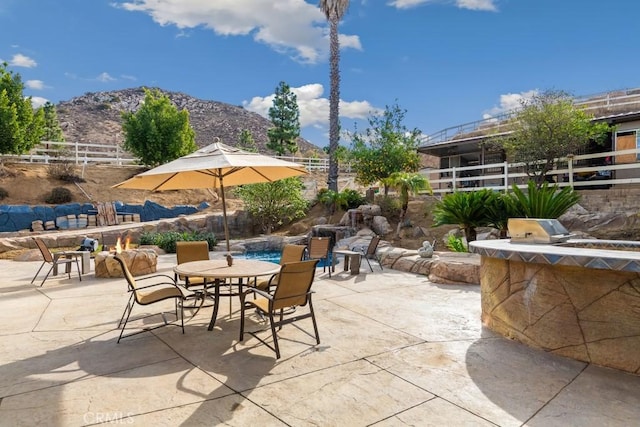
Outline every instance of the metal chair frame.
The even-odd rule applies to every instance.
[[[60,265],[65,265],[65,269],[68,275],[68,278],[71,279],[71,265],[75,263],[80,281],[82,280],[78,258],[74,255],[70,258],[65,257],[65,252],[59,252],[54,256],[41,238],[35,237],[33,238],[35,242],[43,257],[43,262],[31,281],[30,283],[33,284],[36,278],[46,263],[51,265],[40,285],[41,288],[55,267],[56,268]]]
[[[372,237],[372,238],[366,250],[362,248],[358,248],[358,251],[362,253],[363,257],[366,261],[370,268],[371,272],[374,272],[369,260],[371,256],[379,263],[378,264],[382,271],[383,269],[382,265],[377,255],[377,247],[382,237],[376,235]]]
[[[311,237],[308,242],[306,259],[312,260],[315,259],[320,260],[324,260],[323,265],[323,272],[325,272],[328,266],[329,273],[329,277],[331,277],[332,267],[333,269],[333,264],[330,260],[331,258],[330,253],[332,249],[331,244],[331,237]]]
[[[315,272],[318,261],[317,259],[290,263],[285,263],[280,270],[278,283],[272,293],[257,289],[250,289],[241,294],[240,342],[244,340],[245,316],[246,310],[254,308],[260,313],[268,318],[273,342],[273,346],[257,335],[261,331],[247,332],[276,353],[276,359],[281,358],[276,329],[281,330],[283,325],[292,323],[302,319],[311,318],[313,323],[314,335],[301,329],[306,334],[316,338],[316,344],[320,344],[318,329],[312,302],[312,294],[311,287],[315,277]],[[308,306],[309,310],[306,314],[301,314],[297,311],[293,312],[286,309]],[[261,298],[247,301],[246,296],[250,293],[257,293]],[[278,320],[274,320],[274,314],[278,314]],[[287,314],[292,314],[292,316],[285,318]]]
[[[124,276],[128,286],[128,291],[131,294],[117,327],[121,329],[117,343],[119,343],[121,339],[170,325],[180,326],[184,335],[184,319],[183,302],[186,298],[180,288],[176,283],[171,276],[163,274],[148,276],[136,279],[133,277],[123,259],[117,253],[114,257],[120,265]],[[176,322],[180,318],[180,325],[167,321],[164,312],[159,313],[162,318],[163,323],[159,325],[142,329],[125,335],[124,332],[135,304],[144,305],[150,305],[174,297]],[[149,285],[141,286],[137,285],[137,281],[141,281],[160,278],[163,280]],[[156,292],[156,297],[145,301],[144,296],[139,295],[140,291],[149,292],[147,295],[152,295]],[[167,285],[176,287],[176,292],[162,292],[167,289]],[[152,316],[154,314],[140,317],[140,319]]]

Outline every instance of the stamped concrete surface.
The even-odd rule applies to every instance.
[[[234,298],[229,316],[229,300],[223,297],[215,330],[206,331],[212,308],[186,309],[185,335],[177,327],[165,327],[117,342],[117,325],[128,298],[123,278],[96,279],[91,272],[80,280],[62,275],[48,280],[42,288],[29,284],[40,262],[1,261],[0,293],[0,426],[66,426],[117,424],[148,426],[206,425],[327,426],[467,425],[472,426],[630,426],[640,421],[640,377],[559,357],[501,338],[480,326],[480,287],[431,283],[425,276],[396,271],[362,268],[359,276],[337,270],[330,278],[318,268],[314,298],[321,345],[303,331],[313,331],[309,318],[283,328],[279,333],[282,359],[276,360],[273,352],[249,334],[239,343],[239,302]],[[159,255],[158,272],[171,274],[176,255]],[[131,322],[131,329],[159,323],[161,316],[153,316]],[[247,315],[247,329],[254,330],[266,327],[254,313]],[[134,316],[157,313],[157,305],[134,308]],[[170,312],[173,303],[168,302],[161,308]]]

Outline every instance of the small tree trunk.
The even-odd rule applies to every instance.
[[[470,226],[466,226],[464,229],[465,236],[467,241],[467,244],[472,241],[475,241],[477,238],[477,232],[475,228],[475,227]]]
[[[399,222],[398,223],[396,233],[396,238],[400,239],[401,238],[400,233],[405,220],[406,212],[407,214],[407,207],[405,206],[404,205],[400,212]]]

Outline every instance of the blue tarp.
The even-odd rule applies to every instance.
[[[54,221],[58,218],[72,215],[76,217],[81,214],[95,213],[95,207],[89,203],[72,203],[63,205],[51,206],[7,205],[0,205],[0,232],[10,232],[31,229],[32,221]],[[164,207],[154,202],[146,201],[144,205],[133,205],[115,202],[117,214],[139,214],[142,222],[176,217],[196,213],[199,209],[193,206],[182,205],[171,208]],[[201,210],[209,206],[204,202],[199,205]],[[68,222],[62,221],[61,225],[65,226]]]

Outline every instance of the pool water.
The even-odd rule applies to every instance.
[[[254,259],[258,260],[271,262],[279,264],[281,255],[281,251],[249,251],[243,254],[235,256],[236,258],[243,259]],[[325,267],[325,263],[323,259],[318,263],[317,267]],[[330,253],[329,259],[330,261],[332,257]]]

